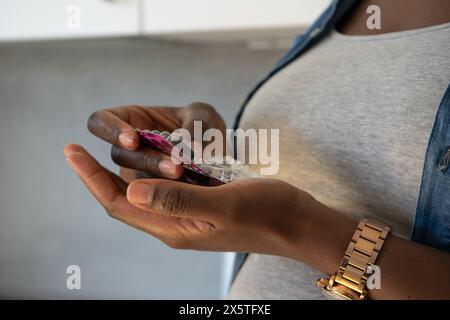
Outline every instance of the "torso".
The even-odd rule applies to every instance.
[[[417,30],[372,36],[345,36],[335,31],[319,44],[271,78],[252,98],[241,120],[241,128],[280,128],[280,170],[276,178],[282,179],[312,194],[315,198],[333,209],[358,219],[362,216],[379,220],[393,227],[394,233],[408,238],[413,223],[426,147],[438,104],[450,80],[450,23]],[[251,254],[242,268],[231,290],[230,298],[277,299],[319,298],[320,294],[314,285],[318,272],[302,263],[278,257]]]

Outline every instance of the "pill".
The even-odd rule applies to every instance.
[[[160,133],[160,135],[167,139],[170,135],[170,133],[166,131],[164,131]]]

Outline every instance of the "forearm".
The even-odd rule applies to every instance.
[[[369,290],[369,298],[376,299],[450,299],[450,254],[411,241],[405,240],[390,234],[386,240],[376,263],[380,267],[381,275],[381,289]],[[283,255],[309,264],[321,271],[331,275],[336,272],[347,247],[357,226],[358,222],[347,217],[331,209],[316,201],[312,200],[306,209],[296,216],[290,223],[286,230],[286,244]]]

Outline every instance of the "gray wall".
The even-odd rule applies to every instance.
[[[230,125],[239,100],[261,75],[274,63],[281,53],[274,51],[252,51],[237,47],[215,47],[157,42],[146,39],[116,39],[13,44],[0,44],[0,296],[24,298],[219,298],[223,289],[223,254],[175,250],[168,248],[152,237],[109,218],[85,189],[68,167],[62,152],[64,145],[70,142],[81,143],[108,167],[115,168],[109,158],[109,147],[89,134],[85,128],[87,116],[95,110],[106,107],[127,104],[183,105],[198,100],[210,102],[219,109]],[[65,286],[67,265],[78,264],[82,272],[82,289],[69,291]]]

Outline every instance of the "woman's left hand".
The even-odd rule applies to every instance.
[[[135,180],[128,184],[118,176],[104,168],[84,149],[80,145],[67,145],[64,151],[70,165],[90,191],[102,205],[110,216],[156,237],[171,247],[181,249],[190,249],[214,251],[234,251],[284,255],[289,255],[286,250],[290,235],[298,235],[298,224],[306,207],[315,201],[310,195],[285,182],[272,179],[248,179],[214,187],[197,186],[175,181],[158,179],[145,179]]]
[[[64,150],[69,163],[90,191],[104,207],[110,216],[153,235],[171,247],[181,249],[191,249],[213,251],[233,251],[268,254],[286,257],[307,263],[323,273],[334,274],[339,264],[358,223],[351,219],[325,206],[306,193],[282,181],[270,179],[249,179],[213,187],[198,186],[170,180],[152,179],[133,180],[129,185],[119,177],[103,167],[79,145],[69,145]],[[448,253],[390,235],[385,242],[382,253],[376,261],[382,271],[383,283],[381,290],[371,290],[368,295],[373,299],[450,299],[448,287],[450,261]],[[410,281],[411,274],[428,280],[424,282]],[[409,266],[412,272],[405,272],[405,266]]]

